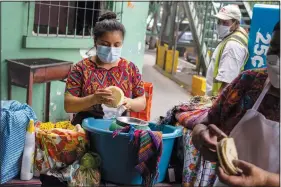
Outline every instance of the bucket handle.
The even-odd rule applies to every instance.
[[[178,137],[182,136],[183,128],[184,127],[178,126],[173,128],[175,128],[175,130],[172,134],[172,136],[177,137]]]

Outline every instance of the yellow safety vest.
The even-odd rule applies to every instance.
[[[218,50],[218,55],[216,55],[215,59],[215,63],[213,77],[212,95],[215,96],[217,96],[222,84],[222,83],[216,80],[217,74],[218,76],[219,63],[224,49],[228,41],[234,41],[238,42],[241,46],[248,48],[248,36],[246,32],[241,28],[230,35],[222,41],[221,42],[220,48]],[[248,51],[247,53],[247,56],[243,65],[240,71],[244,71],[244,67],[248,59],[249,55]]]

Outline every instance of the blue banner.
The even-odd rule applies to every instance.
[[[249,50],[249,58],[245,66],[245,70],[249,69],[262,68],[266,67],[266,56],[272,35],[272,32],[275,25],[280,19],[279,17],[280,13],[280,8],[278,5],[274,5],[256,4],[253,9],[253,13],[250,28],[248,48]]]

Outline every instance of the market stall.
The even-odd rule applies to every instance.
[[[106,182],[129,185],[139,185],[150,186],[154,184],[163,182],[165,180],[175,139],[182,135],[182,127],[174,127],[166,124],[160,125],[153,123],[149,123],[153,86],[151,83],[145,83],[147,106],[145,110],[138,113],[132,112],[130,117],[118,117],[118,111],[113,119],[100,119],[88,118],[84,120],[82,124],[73,125],[71,121],[43,122],[37,118],[33,110],[29,105],[20,103],[16,101],[2,101],[1,118],[2,125],[1,132],[4,136],[1,137],[1,141],[6,143],[0,146],[0,151],[7,153],[2,155],[0,160],[3,170],[0,171],[0,183],[7,186],[18,183],[32,185],[40,185],[37,179],[48,181],[47,185],[78,186],[98,186]],[[119,99],[116,105],[112,105],[113,108],[119,108],[122,98],[117,93],[113,96]],[[122,90],[114,88],[113,92],[118,92],[122,95]]]

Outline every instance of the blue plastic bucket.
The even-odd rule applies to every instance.
[[[129,137],[127,133],[122,133],[114,138],[112,136],[112,131],[109,131],[109,128],[113,120],[107,120],[88,118],[83,121],[82,126],[89,132],[90,138],[91,150],[97,152],[100,156],[102,160],[101,167],[101,176],[103,180],[114,183],[118,184],[131,185],[138,185],[142,184],[142,179],[140,175],[135,168],[136,161],[137,155],[137,151],[134,147],[133,143],[129,143]],[[166,172],[167,171],[171,155],[175,139],[176,138],[182,136],[182,127],[174,127],[169,125],[161,126],[157,126],[156,124],[150,123],[149,126],[153,131],[162,131],[163,135],[163,147],[162,154],[159,165],[159,174],[158,179],[156,183],[162,182],[165,178]]]

